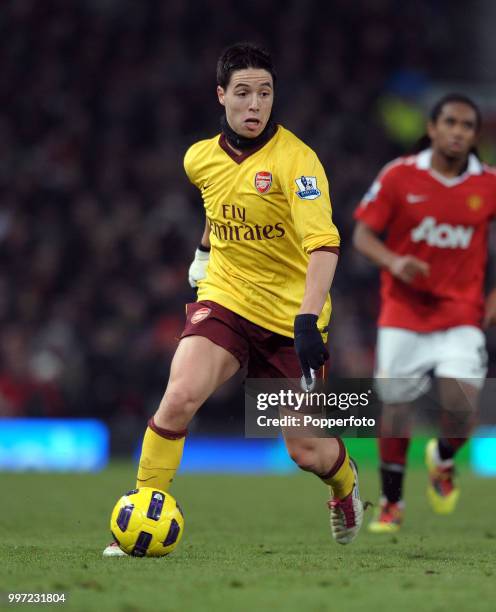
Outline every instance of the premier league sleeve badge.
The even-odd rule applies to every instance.
[[[301,176],[300,178],[294,179],[299,189],[296,194],[300,199],[309,200],[313,200],[317,198],[321,195],[321,191],[317,187],[317,178],[314,176]]]

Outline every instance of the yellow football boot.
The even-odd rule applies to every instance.
[[[434,512],[444,515],[452,513],[455,509],[460,495],[460,490],[454,485],[454,465],[453,460],[440,460],[438,452],[438,443],[437,439],[431,439],[426,446],[425,459],[429,474],[430,483],[427,489],[427,497]]]
[[[401,526],[403,519],[404,503],[401,501],[394,503],[389,502],[383,497],[381,500],[374,519],[370,522],[367,528],[369,532],[379,534],[392,534],[398,532]]]

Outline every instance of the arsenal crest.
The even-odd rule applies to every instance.
[[[208,317],[211,312],[211,308],[204,307],[199,309],[193,314],[191,318],[191,322],[193,325],[198,323],[202,321]]]
[[[270,172],[262,171],[256,173],[255,178],[255,186],[257,190],[260,194],[266,194],[270,190],[272,183],[272,175]]]

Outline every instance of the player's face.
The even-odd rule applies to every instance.
[[[217,92],[219,101],[225,108],[227,121],[232,129],[239,135],[250,138],[256,138],[264,129],[270,116],[274,99],[273,82],[271,74],[263,69],[249,68],[233,72],[229,83],[225,89],[218,85]]]
[[[477,117],[474,109],[465,104],[452,102],[445,104],[435,123],[429,121],[428,128],[428,134],[431,139],[433,149],[438,151],[446,157],[456,159],[462,159],[467,156],[470,150],[476,141],[477,135]]]

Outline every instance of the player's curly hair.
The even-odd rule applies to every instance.
[[[233,72],[239,70],[250,68],[254,68],[263,69],[270,73],[274,82],[276,81],[276,75],[272,59],[268,51],[252,43],[236,43],[226,48],[222,53],[217,63],[216,78],[217,76],[217,84],[224,89],[228,86]]]

